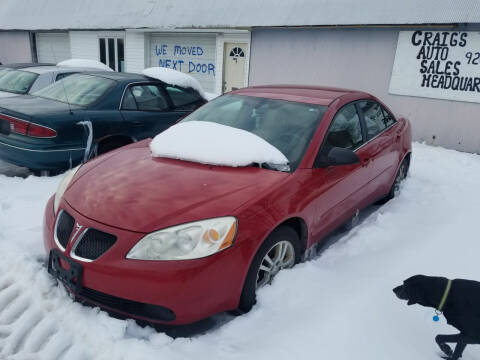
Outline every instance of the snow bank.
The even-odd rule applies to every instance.
[[[68,59],[70,60],[65,60],[58,63],[57,66],[74,67],[84,67],[102,70],[103,71],[113,71],[111,68],[104,64],[98,61],[86,59]]]
[[[42,240],[42,223],[44,206],[49,196],[54,193],[61,177],[18,179],[0,175],[0,336],[0,359],[76,359],[80,360],[233,359],[289,360],[293,359],[366,360],[438,360],[439,351],[433,337],[440,333],[453,334],[458,332],[442,318],[437,324],[432,321],[433,309],[408,305],[395,297],[391,289],[408,277],[419,273],[480,280],[478,227],[480,170],[480,156],[415,144],[411,173],[404,185],[399,197],[380,207],[373,207],[364,213],[363,221],[350,232],[337,235],[338,242],[327,249],[320,257],[279,273],[271,285],[259,290],[258,302],[249,314],[234,318],[224,315],[211,319],[213,329],[188,339],[173,339],[150,328],[141,329],[131,321],[122,321],[109,317],[103,312],[73,302],[62,287],[57,286],[47,272],[43,262],[46,258]],[[468,345],[462,359],[469,360],[480,359],[480,346]]]
[[[266,163],[284,165],[288,163],[288,159],[275,147],[256,135],[243,130],[215,123],[203,121],[190,121],[176,124],[165,131],[157,135],[150,144],[152,155],[156,157],[164,157],[214,165],[219,165],[235,167],[248,165],[252,163]]]
[[[189,75],[182,72],[167,68],[161,67],[152,67],[145,69],[141,72],[147,76],[158,79],[164,82],[169,84],[174,85],[185,88],[191,88],[197,91],[204,99],[209,100],[207,96],[199,82],[193,77]]]

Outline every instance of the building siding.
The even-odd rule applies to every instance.
[[[71,58],[70,41],[68,32],[41,32],[36,34],[36,42],[37,58],[38,62],[49,63],[57,63]]]
[[[70,40],[71,52],[72,58],[85,59],[94,60],[99,61],[99,52],[98,37],[96,32],[92,31],[70,31]]]
[[[133,32],[127,30],[125,38],[125,50],[126,72],[140,72],[145,68],[146,60],[145,62],[146,44],[146,36],[144,32]]]
[[[20,62],[32,62],[32,56],[30,44],[29,33],[27,32],[0,32],[0,62],[4,64]]]
[[[480,104],[406,96],[390,95],[388,91],[398,36],[398,30],[392,29],[331,30],[313,29],[284,29],[280,30],[253,30],[252,35],[250,69],[250,85],[283,83],[333,86],[367,91],[377,96],[389,106],[395,114],[409,118],[413,126],[413,135],[415,140],[464,151],[480,153],[480,121],[479,116]]]

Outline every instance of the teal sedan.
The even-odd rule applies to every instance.
[[[35,172],[47,172],[54,173],[71,168],[92,157],[133,142],[154,136],[167,128],[206,102],[196,90],[172,85],[153,78],[138,74],[107,72],[88,72],[69,76],[32,94],[0,99],[0,160],[30,169]]]

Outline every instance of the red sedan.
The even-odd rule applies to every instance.
[[[245,131],[259,137],[275,147],[288,159],[288,163],[253,162],[243,166],[214,165],[184,160],[152,156],[149,139],[132,144],[99,157],[68,173],[46,206],[44,225],[44,243],[49,256],[48,269],[80,300],[124,316],[158,323],[185,324],[228,310],[247,311],[255,304],[255,290],[270,283],[279,270],[292,266],[308,256],[327,234],[343,223],[354,224],[360,210],[377,201],[394,197],[407,173],[411,157],[411,127],[407,119],[395,117],[385,105],[372,95],[362,92],[330,88],[299,86],[262,86],[237,90],[211,101],[181,121],[179,125],[190,121],[214,123]],[[195,146],[200,149],[207,141],[199,134]]]

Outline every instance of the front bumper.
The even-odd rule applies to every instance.
[[[85,148],[66,147],[51,149],[53,148],[44,149],[38,146],[29,146],[25,144],[14,142],[10,140],[8,142],[0,137],[0,159],[15,165],[29,168],[33,170],[64,170],[78,165],[83,160]]]
[[[70,289],[79,300],[98,306],[104,309],[124,316],[157,323],[180,324],[192,323],[217,313],[237,308],[244,280],[249,264],[240,247],[235,245],[224,251],[202,259],[178,261],[147,261],[126,259],[126,254],[145,234],[128,231],[98,223],[80,214],[62,200],[61,207],[73,217],[76,223],[86,228],[94,228],[117,236],[117,242],[106,252],[96,260],[87,262],[72,258],[71,251],[75,236],[74,232],[64,252],[56,245],[54,238],[55,217],[52,197],[46,205],[44,221],[44,244],[48,254],[52,250],[61,252],[70,261],[80,264],[83,268],[81,289]]]

